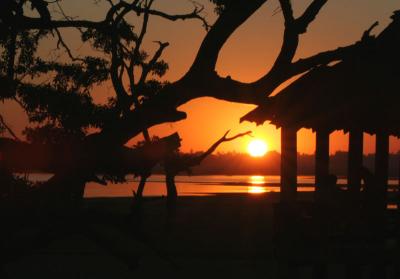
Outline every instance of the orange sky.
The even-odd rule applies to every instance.
[[[216,71],[223,76],[230,75],[232,78],[247,82],[255,80],[267,72],[274,60],[280,48],[283,27],[281,14],[272,13],[279,5],[277,0],[270,0],[233,34],[220,53]],[[280,150],[280,131],[267,124],[257,127],[253,124],[247,123],[239,124],[239,118],[255,106],[230,103],[207,98],[201,98],[183,105],[180,109],[188,113],[188,118],[183,121],[153,127],[150,131],[152,135],[162,136],[178,131],[183,139],[182,151],[203,150],[224,134],[226,130],[231,129],[232,133],[252,130],[255,137],[265,139],[271,150]],[[400,9],[400,1],[396,0],[375,1],[355,0],[331,0],[323,9],[306,34],[302,36],[296,58],[311,55],[320,51],[334,48],[355,42],[360,39],[363,32],[376,20],[381,21],[375,33],[381,30],[388,24],[390,16],[394,10]],[[190,66],[205,34],[199,22],[170,22],[152,17],[146,43],[147,49],[153,49],[157,46],[151,41],[158,40],[171,42],[163,58],[170,64],[170,69],[164,79],[173,81],[182,76]],[[93,7],[93,1],[69,0],[63,3],[67,14],[84,16],[93,19],[102,19],[104,12],[104,6]],[[20,132],[25,124],[26,118],[16,105],[8,102],[0,106],[0,108],[6,119],[16,131]],[[160,9],[171,13],[191,11],[193,5],[187,0],[155,1]],[[298,136],[298,150],[302,153],[313,153],[315,148],[315,134],[308,130],[300,130]],[[331,135],[331,153],[340,150],[347,150],[347,136],[339,131]],[[247,137],[221,146],[218,151],[226,152],[231,151],[244,152],[248,143],[251,138]],[[86,46],[75,42],[75,31],[64,31],[65,36],[72,42],[72,49],[81,54],[92,51]],[[96,90],[96,100],[105,100],[112,92],[111,87],[106,85]],[[375,139],[371,136],[365,135],[364,153],[373,153]],[[310,1],[306,0],[293,1],[295,13],[297,16]],[[400,141],[392,137],[390,149],[392,153],[400,150]],[[208,5],[205,13],[212,23],[216,17]],[[47,54],[53,46],[49,44],[40,51]],[[197,2],[206,3],[206,0]]]

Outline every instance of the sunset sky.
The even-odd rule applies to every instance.
[[[400,0],[330,0],[326,5],[301,39],[296,59],[326,50],[353,43],[361,38],[363,32],[377,20],[381,23],[373,32],[377,35],[390,21],[392,11],[400,9]],[[271,66],[280,48],[283,30],[282,13],[273,14],[279,5],[277,0],[270,0],[242,26],[234,34],[221,51],[217,66],[217,72],[222,76],[230,76],[234,79],[250,82],[265,74]],[[239,118],[254,108],[254,106],[224,102],[209,98],[201,98],[190,102],[178,108],[188,113],[188,119],[176,123],[166,124],[155,127],[150,130],[151,135],[163,136],[178,131],[182,138],[182,151],[203,150],[224,134],[230,128],[233,133],[252,130],[256,138],[264,139],[268,144],[270,149],[280,151],[280,131],[273,126],[267,124],[257,127],[253,124],[247,123],[239,124]],[[163,57],[169,63],[170,69],[164,79],[171,81],[179,79],[189,68],[206,33],[199,21],[171,22],[153,17],[150,21],[150,25],[146,43],[147,49],[152,50],[157,46],[152,42],[156,40],[171,42]],[[67,14],[99,20],[104,18],[105,5],[92,6],[94,1],[70,0],[62,2]],[[26,117],[16,104],[8,102],[0,106],[8,123],[19,133],[26,123]],[[172,13],[188,12],[192,10],[192,2],[185,0],[158,0],[155,5],[164,11]],[[301,130],[298,135],[298,152],[303,153],[313,153],[315,148],[315,134],[308,130]],[[245,153],[250,137],[223,144],[217,151],[223,152],[234,151]],[[91,53],[90,47],[77,42],[76,32],[69,30],[63,32],[76,54]],[[340,150],[347,150],[347,135],[337,131],[331,137],[331,153]],[[110,84],[96,89],[95,99],[101,102],[113,93]],[[375,137],[365,135],[364,153],[373,153]],[[292,0],[295,13],[298,16],[310,1],[302,0]],[[206,16],[211,23],[216,17],[207,1],[197,1],[206,5]],[[400,151],[400,140],[391,138],[390,152]],[[54,46],[54,42],[41,49],[42,54],[53,55],[50,51]]]

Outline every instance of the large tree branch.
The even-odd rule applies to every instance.
[[[292,7],[290,0],[279,0],[284,18],[285,26],[282,47],[272,68],[270,71],[274,71],[285,66],[289,64],[293,58],[296,52],[298,46],[299,38],[298,34],[295,29],[293,12]]]
[[[259,104],[280,85],[295,75],[303,73],[319,65],[325,65],[335,61],[339,61],[345,57],[353,54],[365,46],[364,44],[357,43],[352,45],[320,53],[316,55],[303,59],[297,61],[278,71],[268,73],[265,77],[258,81],[251,83],[245,83],[228,78],[219,77],[215,73],[208,77],[185,78],[167,86],[160,92],[141,106],[144,109],[150,112],[162,108],[171,108],[163,117],[162,109],[157,112],[157,125],[163,122],[183,120],[186,116],[182,114],[174,120],[169,117],[171,111],[183,104],[191,100],[202,97],[211,97],[226,101],[251,104]],[[139,133],[137,127],[147,128],[152,126],[152,121],[145,123],[143,121],[144,116],[133,111],[123,120],[117,125],[112,125],[112,129],[104,129],[103,133],[107,134],[106,138],[112,135],[115,141],[122,144]],[[148,118],[154,120],[150,113]]]
[[[302,34],[306,32],[307,28],[311,22],[315,19],[317,15],[325,4],[326,4],[328,0],[314,0],[308,7],[305,11],[299,18],[295,20],[296,28],[299,34]]]
[[[182,120],[186,115],[176,111],[177,107],[193,99],[206,96],[236,102],[257,104],[261,102],[280,85],[295,75],[309,70],[316,66],[340,60],[345,56],[356,50],[357,46],[353,45],[335,50],[322,53],[291,63],[297,48],[299,34],[309,25],[326,2],[326,0],[314,0],[299,19],[294,19],[289,0],[280,0],[287,25],[287,34],[280,57],[270,71],[257,81],[250,83],[245,83],[227,78],[220,77],[214,72],[219,53],[225,43],[235,30],[268,0],[255,0],[251,1],[239,0],[233,2],[222,14],[207,34],[189,71],[178,81],[164,88],[160,92],[153,96],[141,106],[123,117],[118,122],[104,128],[100,135],[104,136],[104,142],[111,141],[118,144],[124,143],[131,138],[150,126],[170,121]],[[135,11],[140,14],[145,12],[145,8],[140,5],[129,6],[125,1],[121,1],[121,7],[115,10],[119,17],[125,9]],[[58,25],[70,26],[77,22],[88,25],[93,23],[74,21],[57,22]],[[149,14],[165,16],[161,13],[156,13],[148,9]],[[297,25],[305,28],[296,28],[292,25]],[[96,27],[105,22],[95,23]],[[115,20],[115,14],[109,17]],[[172,18],[180,19],[179,15]],[[47,24],[53,25],[53,21]]]
[[[186,113],[166,105],[160,104],[156,105],[142,105],[125,116],[110,124],[103,128],[101,132],[97,132],[88,136],[86,140],[89,145],[92,144],[99,147],[118,146],[124,144],[132,138],[142,132],[146,129],[153,126],[165,123],[179,121],[186,118]]]
[[[288,27],[292,25],[294,21],[293,11],[292,7],[291,2],[290,0],[279,0],[282,12],[284,17],[285,23],[285,27]]]
[[[204,8],[203,6],[195,5],[194,9],[191,13],[181,14],[170,14],[157,10],[147,9],[145,6],[144,8],[140,6],[135,5],[131,5],[126,3],[125,7],[129,9],[130,8],[134,11],[139,14],[142,13],[148,13],[152,15],[158,16],[171,21],[183,20],[194,19],[200,20],[202,22],[205,29],[207,30],[211,27],[207,21],[201,14],[203,12]]]
[[[5,23],[15,27],[16,29],[23,30],[38,29],[42,29],[46,30],[58,28],[66,28],[73,27],[80,28],[78,27],[87,28],[95,28],[100,29],[105,26],[103,21],[100,21],[76,20],[57,20],[45,21],[40,18],[34,18],[25,16],[17,17],[13,18],[11,22],[5,22]]]
[[[147,9],[138,4],[140,1],[135,0],[130,4],[124,1],[121,1],[117,4],[111,7],[104,20],[100,21],[78,20],[49,20],[42,18],[35,18],[22,15],[15,16],[13,17],[1,18],[4,22],[6,24],[19,30],[40,29],[69,28],[67,27],[84,28],[94,28],[100,30],[107,26],[107,25],[113,18],[115,14],[117,14],[120,9],[124,9],[118,16],[124,15],[131,11],[135,12],[139,15],[147,10]],[[192,12],[181,14],[171,14],[156,10],[150,10],[147,12],[151,15],[157,16],[171,21],[182,20],[188,20],[193,19],[200,20],[207,29],[210,27],[205,18],[200,15],[204,8],[196,6]]]
[[[237,28],[241,25],[257,10],[268,0],[254,0],[250,1],[242,0],[236,0],[229,7],[217,20],[206,36],[201,45],[194,62],[193,63],[191,68],[188,73],[190,75],[200,75],[204,76],[211,75],[214,71],[218,56],[219,53],[224,44]]]
[[[270,72],[280,71],[280,68],[284,68],[291,63],[296,53],[298,47],[299,41],[299,36],[304,33],[305,33],[308,26],[315,18],[318,13],[327,1],[328,0],[315,0],[308,6],[303,15],[296,19],[294,19],[292,7],[290,0],[279,0],[284,18],[285,23],[285,27],[282,46],[279,54]]]
[[[255,82],[251,83],[244,83],[227,78],[218,77],[214,71],[218,56],[223,45],[232,33],[266,1],[254,1],[250,3],[238,1],[229,9],[222,14],[204,40],[201,46],[197,56],[190,70],[182,80],[182,84],[194,84],[196,81],[203,80],[192,87],[191,93],[192,97],[199,96],[208,96],[235,102],[253,103],[255,104],[259,103],[285,81],[294,75],[294,70],[291,63],[298,46],[299,36],[301,32],[315,17],[326,1],[314,0],[299,19],[294,19],[293,14],[292,7],[289,0],[280,0],[281,7],[285,21],[285,27],[283,43],[281,50],[272,68],[261,78]],[[312,68],[320,63],[314,59],[315,65],[307,64],[308,68]],[[328,60],[328,56],[324,55],[325,60]],[[169,99],[174,99],[170,94]],[[304,66],[304,71],[308,70]],[[304,27],[299,28],[300,24]],[[176,103],[181,104],[177,100]]]
[[[171,135],[145,144],[145,145],[133,148],[108,145],[107,148],[99,149],[91,144],[87,145],[86,142],[82,142],[55,144],[35,144],[7,138],[0,138],[0,152],[2,155],[2,163],[11,170],[16,171],[27,171],[38,170],[50,172],[62,172],[67,169],[88,174],[102,173],[107,174],[139,174],[152,168],[169,154],[179,148],[179,135],[176,133]],[[25,158],[35,158],[30,161]]]

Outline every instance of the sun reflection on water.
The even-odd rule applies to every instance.
[[[258,194],[267,192],[266,188],[259,185],[263,185],[266,182],[264,176],[255,175],[250,177],[249,182],[251,184],[255,186],[248,186],[248,190],[247,188],[248,193],[254,194]]]
[[[265,183],[265,179],[264,176],[254,175],[255,176],[250,176],[250,180],[249,182],[254,185],[258,185],[263,184]]]
[[[266,193],[267,191],[264,187],[258,186],[249,186],[247,190],[249,194],[255,194]]]

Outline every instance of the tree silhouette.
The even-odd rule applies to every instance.
[[[186,112],[178,111],[178,107],[194,99],[207,96],[226,101],[250,104],[259,104],[284,82],[297,75],[305,73],[316,67],[336,62],[366,49],[376,41],[368,29],[359,41],[347,46],[315,54],[298,60],[294,60],[300,39],[328,0],[312,0],[300,16],[295,18],[290,0],[279,0],[281,12],[284,18],[284,30],[282,47],[272,67],[258,81],[247,83],[218,75],[216,65],[220,51],[232,34],[269,0],[210,0],[214,5],[218,17],[211,26],[204,17],[203,7],[195,3],[193,10],[184,14],[172,14],[152,8],[155,0],[102,0],[109,5],[101,20],[79,19],[68,15],[63,11],[61,0],[50,1],[40,0],[1,0],[0,5],[0,100],[12,100],[18,103],[26,112],[32,125],[24,131],[29,143],[21,142],[8,124],[8,119],[0,116],[0,131],[7,132],[15,139],[0,139],[0,173],[2,220],[13,222],[2,216],[14,213],[13,209],[21,206],[18,222],[30,221],[30,212],[37,212],[39,217],[51,215],[66,217],[64,213],[73,212],[83,195],[85,183],[89,181],[104,183],[108,181],[122,181],[128,172],[140,176],[143,186],[153,166],[164,161],[169,187],[174,196],[174,175],[198,163],[222,142],[228,140],[225,136],[202,155],[187,158],[177,153],[180,137],[176,134],[152,141],[147,129],[155,125],[186,119]],[[168,69],[168,64],[161,58],[164,50],[168,47],[168,42],[154,42],[159,47],[152,53],[144,50],[143,45],[150,17],[158,17],[168,21],[189,20],[199,21],[207,32],[191,66],[179,80],[171,83],[163,82],[162,77]],[[51,179],[35,187],[25,188],[25,184],[10,174],[17,168],[31,169],[35,167],[55,173]],[[100,55],[82,56],[76,55],[63,35],[65,28],[76,28],[80,35],[80,42],[89,44]],[[18,251],[18,241],[8,242],[8,236],[13,234],[11,226],[6,225],[1,232],[2,243],[0,259],[2,263],[6,253]],[[108,80],[112,82],[114,96],[105,104],[95,103],[96,87],[104,85]],[[40,53],[39,48],[50,39],[56,40],[59,53],[65,51],[66,59],[50,58]],[[124,146],[129,140],[142,133],[146,141],[145,145],[132,148]],[[67,226],[76,227],[84,226],[88,221],[78,215],[71,214],[73,221],[66,222]],[[6,186],[11,184],[19,187],[19,195],[11,195]],[[140,29],[134,26],[128,18],[133,15],[141,21]],[[128,262],[129,254],[124,251],[114,252]],[[40,231],[40,239],[52,239]]]
[[[64,162],[64,168],[56,174],[59,182],[64,178],[70,182],[72,176],[77,178],[77,184],[82,185],[98,170],[107,171],[105,161],[113,162],[111,156],[121,156],[122,145],[141,132],[149,140],[147,129],[158,124],[186,119],[186,113],[176,110],[179,106],[193,99],[206,96],[228,101],[255,104],[260,103],[280,85],[292,77],[305,72],[317,66],[328,64],[359,51],[373,42],[374,38],[366,32],[362,40],[351,45],[323,52],[294,61],[300,38],[328,0],[313,0],[299,17],[294,17],[291,2],[287,0],[279,0],[285,26],[281,50],[272,67],[256,82],[246,83],[219,76],[214,69],[221,49],[233,32],[268,0],[243,1],[213,0],[218,17],[212,26],[202,17],[203,7],[196,4],[191,12],[184,14],[171,14],[152,8],[154,0],[106,1],[110,6],[100,21],[73,18],[64,13],[60,1],[28,0],[8,0],[1,2],[0,25],[1,62],[0,67],[1,99],[13,99],[20,104],[27,113],[31,122],[39,125],[24,131],[28,139],[44,144],[51,142],[56,146],[57,159]],[[160,58],[168,42],[156,42],[158,49],[151,55],[143,49],[142,43],[147,33],[149,17],[159,17],[169,21],[184,20],[198,20],[206,28],[207,33],[191,66],[181,79],[172,83],[165,83],[160,80],[168,68],[168,64]],[[81,41],[88,43],[103,55],[79,57],[73,54],[62,34],[62,28],[77,28],[81,35]],[[55,37],[59,48],[65,50],[68,57],[67,61],[47,60],[38,54],[38,48],[48,37]],[[96,104],[93,100],[94,88],[110,79],[116,95],[106,104]],[[139,30],[127,20],[128,15],[134,15],[143,21]],[[38,13],[36,17],[28,12],[29,8]],[[126,152],[131,156],[137,156],[134,152]],[[3,129],[7,127],[3,118]],[[132,157],[130,162],[140,159]],[[63,14],[59,20],[56,14]],[[126,76],[128,84],[124,82]]]
[[[164,167],[166,175],[166,179],[167,193],[169,199],[173,200],[177,198],[177,191],[175,183],[175,177],[180,173],[185,171],[191,174],[191,168],[196,166],[200,164],[206,157],[210,155],[216,150],[218,146],[224,142],[232,141],[240,137],[245,136],[251,134],[251,131],[240,133],[236,135],[231,137],[227,137],[229,130],[207,150],[199,154],[182,154],[176,151],[174,151],[168,154],[164,162]]]
[[[213,153],[218,147],[221,143],[232,141],[240,137],[246,136],[251,134],[251,130],[246,132],[237,134],[231,137],[227,137],[229,129],[225,134],[208,149],[206,151],[194,154],[185,154],[180,152],[179,149],[175,149],[168,153],[166,155],[163,162],[166,179],[167,197],[170,201],[174,201],[178,195],[175,183],[175,178],[179,173],[184,172],[191,173],[191,168],[201,164],[201,163],[205,158]],[[151,174],[151,170],[144,170],[143,174],[141,174],[141,180],[140,180],[137,192],[135,195],[136,198],[140,199],[142,198],[145,185],[146,182],[144,178],[148,178]]]

